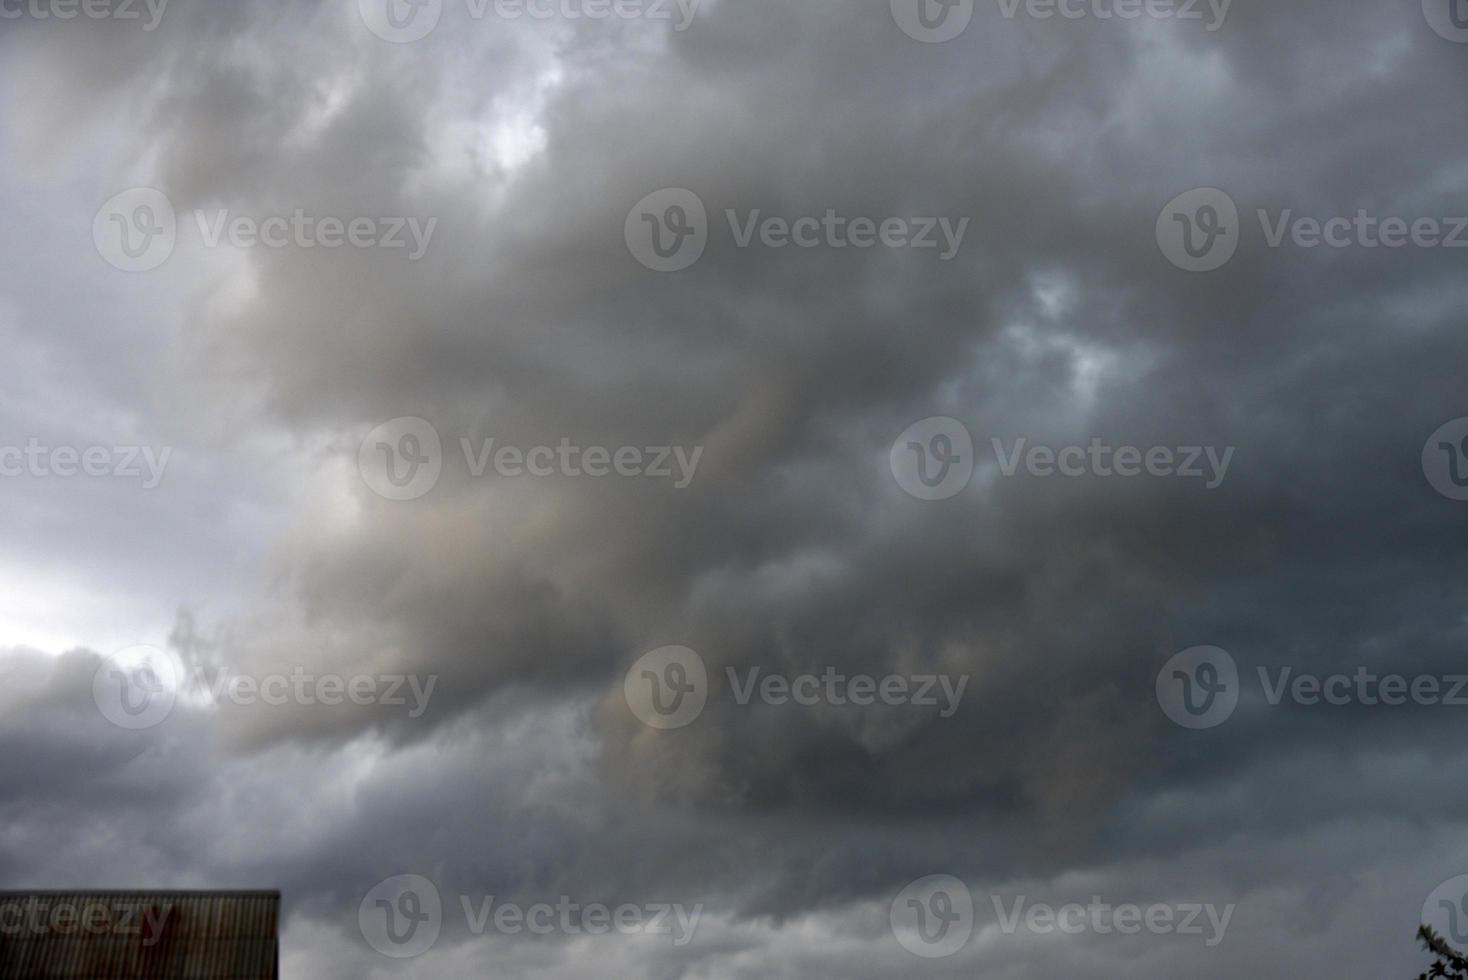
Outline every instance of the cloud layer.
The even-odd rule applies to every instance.
[[[3,443],[172,446],[169,476],[156,491],[113,480],[5,479],[7,691],[0,702],[0,878],[15,885],[282,886],[288,902],[287,968],[302,975],[575,977],[609,972],[674,977],[1405,975],[1419,968],[1410,940],[1427,893],[1465,868],[1457,707],[1271,704],[1263,676],[1461,673],[1463,508],[1423,478],[1424,441],[1464,410],[1463,253],[1447,247],[1270,247],[1270,228],[1299,217],[1449,218],[1463,213],[1468,137],[1453,99],[1468,49],[1439,36],[1414,4],[1235,4],[1217,31],[1183,18],[1036,17],[979,3],[965,32],[939,45],[912,39],[885,2],[705,0],[685,31],[659,19],[508,18],[447,2],[436,31],[411,44],[382,41],[352,3],[174,3],[154,31],[117,19],[0,21],[7,223],[0,231]],[[451,914],[436,948],[414,961],[378,956],[357,930],[357,902],[379,880],[407,872],[431,878],[446,899],[702,904],[703,926],[686,948],[653,936],[476,937]],[[181,702],[161,725],[135,732],[109,725],[92,698],[99,656],[141,642],[171,649],[185,669],[437,678],[421,716],[394,706]],[[1236,905],[1227,937],[1005,934],[992,900]],[[296,214],[437,221],[421,260],[388,248],[210,247],[195,212],[263,219]],[[968,678],[952,717],[911,704],[740,704],[729,677],[827,671]],[[699,447],[692,480],[474,473],[472,447]],[[1233,451],[1222,479],[1005,474],[1004,454],[1024,444]],[[915,958],[893,938],[888,906],[908,883],[931,873],[959,877],[976,897],[976,936],[953,958]],[[133,186],[156,187],[178,212],[178,247],[157,271],[125,275],[88,238],[98,206]],[[749,220],[968,220],[954,249],[739,244]],[[675,643],[696,650],[709,672],[707,707],[687,728],[658,732],[629,711],[623,678],[643,653]],[[1170,656],[1205,644],[1237,661],[1242,699],[1226,725],[1188,732],[1160,711],[1155,681]],[[1238,208],[1237,253],[1216,272],[1185,273],[1158,247],[1158,213],[1191,188],[1220,188]],[[956,418],[974,439],[973,480],[945,501],[917,501],[893,476],[893,440],[928,417]],[[626,246],[629,208],[663,187],[690,190],[707,212],[705,252],[682,272],[648,270]],[[442,442],[442,476],[416,500],[385,500],[358,467],[367,433],[404,416],[425,420]]]

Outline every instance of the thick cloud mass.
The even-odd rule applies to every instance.
[[[114,21],[0,20],[5,221],[0,229],[0,442],[174,446],[168,481],[148,492],[124,482],[3,479],[0,732],[0,881],[19,886],[281,886],[287,896],[286,969],[295,976],[693,977],[1408,976],[1424,966],[1410,942],[1426,895],[1468,867],[1461,706],[1270,706],[1257,673],[1450,675],[1464,671],[1466,510],[1423,479],[1423,441],[1468,411],[1463,250],[1270,247],[1257,215],[1444,217],[1468,213],[1467,47],[1438,37],[1412,2],[1237,2],[1219,31],[1178,19],[1033,18],[981,0],[961,37],[929,45],[906,36],[883,0],[705,0],[686,32],[651,20],[474,19],[461,1],[423,41],[391,45],[366,29],[355,0],[286,3],[174,0],[156,32]],[[416,961],[378,956],[357,931],[357,902],[379,880],[406,872],[433,878],[446,899],[703,904],[697,938],[471,936],[460,921]],[[181,704],[145,732],[110,726],[91,697],[98,657],[134,643],[170,647],[188,668],[437,677],[428,708]],[[387,249],[205,248],[193,213],[414,217],[437,224],[421,261]],[[1044,902],[1233,903],[1228,937],[1005,934],[988,895]],[[1233,449],[1226,480],[1004,476],[991,440]],[[459,444],[702,447],[693,480],[472,477]],[[726,672],[817,673],[967,676],[955,713],[888,705],[739,705]],[[820,216],[967,219],[961,250],[740,247],[724,215]],[[178,250],[159,271],[128,276],[104,263],[88,237],[97,207],[134,185],[160,189],[179,213]],[[966,491],[942,503],[915,500],[894,480],[887,455],[903,429],[933,415],[959,419],[973,435],[979,468]],[[894,941],[888,906],[907,883],[932,873],[960,877],[976,898],[975,937],[953,958],[923,960]],[[628,710],[623,676],[642,653],[674,643],[697,650],[710,672],[708,707],[688,728],[655,732]],[[1160,710],[1154,682],[1170,656],[1200,644],[1229,650],[1244,682],[1236,715],[1214,730],[1185,731]],[[359,474],[358,449],[370,430],[401,416],[427,419],[444,442],[442,479],[419,500],[385,500]],[[1223,188],[1240,210],[1236,257],[1208,274],[1182,272],[1158,249],[1157,216],[1178,193]],[[629,208],[670,186],[695,192],[710,217],[705,255],[677,274],[645,269],[623,241]]]

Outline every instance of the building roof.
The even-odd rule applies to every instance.
[[[0,891],[0,980],[278,980],[278,918],[281,894],[277,891]]]

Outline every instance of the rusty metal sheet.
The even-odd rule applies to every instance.
[[[0,891],[0,980],[250,980],[278,979],[278,922],[280,893],[276,891],[203,892],[199,891]]]

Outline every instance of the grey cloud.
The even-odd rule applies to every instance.
[[[420,45],[388,46],[361,29],[351,5],[186,7],[151,39],[29,25],[0,36],[6,54],[37,40],[12,73],[50,95],[10,109],[20,182],[44,159],[82,157],[88,138],[125,151],[93,167],[100,197],[146,177],[181,210],[437,217],[439,230],[421,263],[387,253],[294,250],[201,258],[181,244],[171,296],[183,329],[164,337],[157,391],[109,391],[114,403],[189,406],[202,498],[231,479],[229,427],[270,432],[314,475],[287,521],[267,489],[214,491],[264,501],[273,587],[178,629],[186,654],[247,669],[392,670],[438,675],[432,711],[417,720],[372,710],[228,710],[179,722],[213,740],[180,758],[225,773],[192,787],[161,778],[161,809],[187,819],[214,812],[233,774],[266,795],[342,770],[370,758],[383,772],[340,799],[310,800],[347,824],[337,841],[293,826],[251,838],[262,855],[285,840],[295,858],[200,859],[198,824],[155,850],[156,863],[204,878],[276,876],[301,895],[293,923],[325,948],[349,940],[355,898],[378,877],[417,867],[451,887],[518,894],[655,892],[711,902],[715,936],[686,960],[625,952],[627,969],[662,975],[862,976],[917,968],[884,940],[884,902],[912,878],[942,870],[980,885],[1177,892],[1192,869],[1240,910],[1237,944],[1201,960],[1163,943],[1156,970],[1224,976],[1319,960],[1406,973],[1413,951],[1360,939],[1368,929],[1410,938],[1413,890],[1430,891],[1431,853],[1398,843],[1403,824],[1429,828],[1447,855],[1461,822],[1430,766],[1459,770],[1451,708],[1378,712],[1243,708],[1218,732],[1182,732],[1158,712],[1152,682],[1168,656],[1196,643],[1227,647],[1242,666],[1452,672],[1462,649],[1461,513],[1421,478],[1424,439],[1463,409],[1458,255],[1266,248],[1255,210],[1433,216],[1460,210],[1464,136],[1446,107],[1458,51],[1401,4],[1238,5],[1214,35],[1181,24],[1009,21],[981,2],[968,33],[944,45],[919,45],[897,30],[885,3],[721,3],[678,35],[644,24],[535,26],[453,20]],[[703,460],[688,489],[588,480],[474,479],[453,465],[422,500],[382,501],[354,473],[358,442],[375,424],[407,414],[429,419],[445,441],[703,446]],[[958,417],[984,453],[990,439],[1236,448],[1216,491],[1182,481],[1042,480],[984,470],[958,499],[927,505],[903,495],[886,468],[890,442],[915,419]],[[942,671],[972,678],[952,720],[873,709],[744,710],[720,686],[724,667],[816,672],[830,664],[851,672]],[[795,217],[833,209],[847,215],[969,218],[959,255],[738,247],[719,217],[728,209]],[[642,652],[672,642],[698,649],[716,679],[709,709],[687,730],[651,733],[626,711],[622,673]],[[1245,238],[1233,263],[1210,275],[1182,274],[1159,253],[1152,227],[1170,197],[1199,185],[1224,187],[1240,206]],[[708,252],[689,270],[664,276],[638,266],[621,239],[629,207],[670,185],[697,192],[714,220]],[[931,974],[1123,976],[1137,948],[1088,940],[1055,952],[995,940]],[[71,800],[80,773],[135,772],[112,748],[14,730],[27,802]],[[569,976],[576,960],[508,943],[506,975]],[[1242,851],[1299,844],[1309,860],[1229,871],[1221,840]],[[1341,868],[1362,851],[1394,874],[1379,894]],[[827,916],[827,953],[790,948],[792,931]],[[489,811],[526,842],[523,858],[469,816]],[[527,802],[538,765],[555,769],[553,799]],[[86,101],[89,86],[128,117],[121,123]],[[71,709],[29,706],[38,726]],[[496,147],[510,125],[524,160]],[[226,529],[224,549],[255,535]]]

